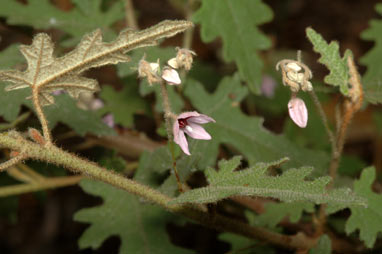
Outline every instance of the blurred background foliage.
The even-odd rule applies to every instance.
[[[74,152],[154,187],[171,196],[176,194],[176,179],[170,174],[171,158],[166,145],[166,137],[161,116],[162,108],[159,88],[137,79],[136,71],[137,63],[145,54],[147,60],[165,62],[176,54],[175,47],[189,45],[197,54],[193,68],[188,74],[182,73],[184,84],[180,87],[169,87],[170,100],[175,112],[195,109],[216,118],[217,124],[206,127],[213,137],[210,143],[191,140],[190,145],[191,157],[184,156],[178,148],[178,169],[182,179],[194,187],[205,185],[203,172],[207,166],[217,166],[217,160],[239,154],[244,156],[243,167],[258,162],[267,162],[287,156],[292,159],[281,170],[293,167],[314,166],[312,177],[325,175],[329,159],[330,147],[322,124],[309,97],[300,93],[307,105],[309,113],[309,123],[306,129],[300,129],[288,118],[286,106],[290,97],[290,91],[282,86],[280,74],[273,68],[281,58],[295,59],[297,50],[302,50],[303,61],[312,69],[314,77],[313,85],[333,126],[337,103],[341,99],[336,89],[323,84],[324,77],[329,72],[317,61],[318,57],[305,35],[305,28],[311,26],[328,41],[338,40],[341,54],[348,48],[352,51],[364,82],[367,101],[350,126],[336,185],[352,187],[354,179],[359,177],[362,169],[369,165],[375,165],[377,181],[373,183],[372,173],[367,172],[358,185],[372,186],[376,193],[382,192],[382,119],[381,106],[376,103],[382,103],[382,25],[380,17],[382,6],[377,0],[361,1],[351,0],[323,1],[285,0],[244,1],[244,5],[228,1],[174,0],[132,0],[139,29],[144,29],[165,19],[181,19],[190,18],[197,23],[190,40],[184,35],[178,35],[162,42],[159,47],[145,48],[130,52],[131,63],[104,67],[87,72],[86,76],[97,79],[103,89],[94,97],[85,96],[77,103],[64,94],[57,95],[57,104],[45,109],[56,143],[63,148]],[[227,233],[221,234],[165,213],[159,209],[145,210],[137,198],[124,196],[118,191],[106,186],[83,181],[81,187],[75,186],[0,198],[0,253],[117,253],[120,248],[135,253],[141,253],[142,244],[134,240],[134,227],[141,227],[147,234],[153,253],[228,253],[235,250],[241,250],[233,253],[284,253],[277,249]],[[55,54],[59,56],[71,50],[86,33],[101,27],[105,41],[111,41],[127,25],[126,0],[1,0],[0,5],[0,68],[26,69],[25,62],[18,50],[19,44],[30,44],[34,35],[40,32],[48,33],[56,43]],[[314,206],[306,203],[288,205],[260,202],[267,212],[260,213],[255,220],[234,201],[216,209],[250,223],[289,233],[313,230],[304,223]],[[0,131],[15,127],[22,131],[30,127],[40,128],[37,119],[28,111],[33,111],[31,101],[25,99],[29,93],[28,89],[9,92],[0,89]],[[44,163],[27,161],[27,167],[46,177],[66,176],[65,170]],[[331,217],[328,222],[335,233],[342,237],[349,226],[344,226],[350,210],[346,210]],[[106,226],[96,224],[102,221],[102,213],[112,214],[114,205],[118,205],[113,234],[98,235]],[[11,174],[1,173],[0,187],[25,182]],[[157,222],[156,227],[150,224],[132,226],[134,216],[143,215]],[[330,239],[325,235],[320,241],[319,249],[311,253],[330,253]],[[84,209],[74,215],[80,208],[103,204],[101,213]],[[228,15],[239,17],[239,26],[234,27]],[[368,245],[378,232],[378,225],[374,236],[366,236]],[[381,240],[377,240],[375,251],[381,250]],[[290,215],[290,221],[282,220],[286,215]],[[101,108],[95,106],[96,102],[103,104]],[[84,192],[103,198],[88,195]]]

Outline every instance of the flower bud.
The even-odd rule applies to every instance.
[[[294,72],[298,72],[302,69],[301,66],[300,67],[297,63],[291,62],[292,63],[288,63],[286,66],[289,70],[293,70]]]
[[[159,59],[157,63],[150,63],[143,59],[146,57],[142,57],[144,58],[139,61],[138,72],[138,76],[139,78],[143,78],[147,77],[147,79],[150,85],[153,83],[159,82],[160,80],[159,76],[158,78],[159,68]]]
[[[168,60],[167,64],[171,67],[175,69],[178,69],[179,67],[178,63],[176,58],[170,58],[172,59]]]
[[[170,85],[177,85],[181,84],[181,80],[177,71],[171,68],[167,67],[165,67],[162,72],[162,78]]]
[[[296,98],[292,98],[288,103],[288,108],[290,117],[296,125],[297,125],[301,128],[305,128],[307,126],[308,116],[308,112],[304,102],[302,99],[295,97]]]

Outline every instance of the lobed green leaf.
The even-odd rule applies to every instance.
[[[380,63],[382,56],[382,19],[375,19],[370,21],[370,27],[363,32],[362,31],[361,38],[370,41],[374,41],[374,47],[365,54],[359,61],[363,64],[367,66],[367,70],[362,79],[363,83],[363,87],[365,92],[365,97],[368,102],[376,104],[377,103],[382,103],[382,68]],[[376,10],[378,14],[382,15],[382,4],[378,3],[376,6]]]
[[[348,83],[349,77],[347,63],[347,57],[352,54],[350,50],[346,51],[343,58],[341,58],[339,50],[339,46],[337,42],[333,41],[329,44],[325,41],[321,35],[311,28],[307,28],[306,33],[308,38],[313,45],[315,51],[321,55],[318,61],[323,64],[329,69],[330,72],[331,73],[324,78],[325,83],[335,86],[339,86],[341,93],[348,97],[349,91],[349,87]]]
[[[193,18],[194,21],[201,24],[201,37],[204,42],[211,42],[217,37],[221,37],[223,41],[223,50],[225,61],[236,61],[241,78],[247,82],[251,91],[256,94],[260,94],[261,74],[263,63],[258,54],[259,50],[267,49],[272,45],[269,39],[256,27],[271,20],[273,16],[271,9],[260,0],[221,0],[217,1],[203,0],[201,8],[196,12]]]
[[[306,201],[312,202],[318,204],[325,203],[344,204],[348,206],[353,205],[355,206],[366,205],[365,199],[352,194],[349,189],[341,189],[330,192],[326,191],[326,185],[330,182],[330,177],[320,177],[311,181],[303,180],[312,172],[312,168],[307,167],[303,167],[299,169],[290,169],[279,176],[269,176],[266,169],[277,166],[286,160],[284,159],[270,163],[259,163],[245,170],[238,171],[234,171],[238,165],[239,158],[237,157],[228,161],[222,160],[219,164],[220,171],[216,172],[211,168],[207,169],[206,175],[210,186],[199,188],[183,193],[179,196],[170,202],[171,204],[190,203],[212,203],[233,196],[253,196],[270,197],[278,199],[285,202]]]
[[[367,200],[367,207],[350,206],[351,215],[346,223],[345,230],[348,235],[353,232],[358,228],[360,232],[360,239],[365,242],[365,244],[368,248],[372,248],[376,240],[378,233],[382,232],[382,195],[372,192],[372,185],[376,177],[376,171],[374,167],[369,167],[364,169],[359,180],[355,181],[354,186],[354,192],[359,196]]]
[[[179,253],[193,253],[189,251],[172,245],[165,229],[166,223],[170,220],[172,216],[159,207],[144,204],[136,197],[122,190],[105,183],[91,180],[84,180],[79,184],[85,192],[92,195],[102,197],[103,201],[102,205],[89,208],[85,208],[75,213],[73,220],[90,224],[79,239],[79,246],[81,249],[88,248],[96,249],[100,247],[105,240],[110,237],[116,235],[120,237],[121,243],[119,253],[154,253],[158,254]]]

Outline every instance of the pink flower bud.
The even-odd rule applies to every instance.
[[[181,80],[177,71],[171,68],[166,68],[166,66],[163,70],[162,74],[162,78],[170,85],[177,85],[181,84]]]
[[[308,118],[308,112],[305,104],[303,100],[299,98],[295,97],[296,98],[292,98],[288,103],[288,108],[290,117],[296,125],[297,125],[301,128],[305,128],[307,124]]]

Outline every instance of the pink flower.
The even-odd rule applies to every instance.
[[[308,118],[308,112],[304,102],[302,99],[295,97],[288,102],[288,107],[290,118],[301,128],[305,128],[307,124]]]
[[[190,155],[188,147],[188,143],[184,133],[187,133],[190,137],[195,139],[210,140],[211,136],[206,132],[204,128],[199,125],[204,124],[210,122],[215,122],[215,120],[210,117],[206,115],[198,113],[194,111],[190,112],[181,113],[176,119],[173,125],[174,142],[179,145],[185,154]]]

